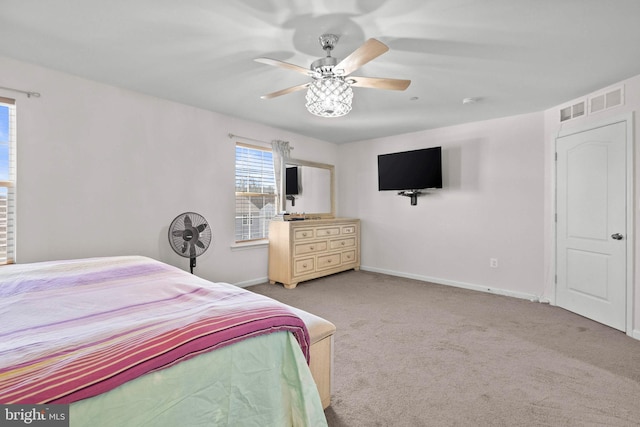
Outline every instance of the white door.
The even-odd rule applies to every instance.
[[[626,246],[626,122],[621,122],[561,137],[556,140],[557,159],[556,166],[557,187],[556,262],[556,305],[622,331],[626,330],[626,265],[627,259]]]

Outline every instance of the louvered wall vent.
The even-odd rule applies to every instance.
[[[618,106],[623,105],[624,101],[624,87],[622,86],[602,93],[598,94],[594,96],[589,99],[589,111],[591,114],[609,109]]]
[[[586,103],[584,100],[580,102],[567,107],[560,109],[560,122],[562,122],[578,117],[585,115],[585,111],[586,111],[585,107]]]
[[[624,86],[620,86],[595,95],[589,98],[585,101],[581,101],[577,103],[560,109],[560,122],[564,122],[587,114],[586,105],[589,105],[588,114],[591,114],[610,109],[624,104]]]

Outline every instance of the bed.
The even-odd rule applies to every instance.
[[[314,351],[321,362],[326,358],[326,349],[319,351],[318,343],[332,343],[333,325],[317,317],[229,284],[210,282],[153,259],[137,256],[123,256],[11,265],[0,268],[0,404],[70,404],[70,426],[208,426],[212,425],[267,426],[326,426],[323,408],[328,406],[322,381],[312,375]],[[326,367],[321,367],[319,376],[327,377]],[[307,324],[313,324],[314,333],[310,336]]]

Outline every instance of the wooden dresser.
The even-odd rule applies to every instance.
[[[277,282],[281,283],[288,289],[293,289],[300,282],[351,269],[359,270],[360,264],[360,220],[348,218],[327,219],[294,221],[271,221],[269,231],[269,280],[272,284]]]

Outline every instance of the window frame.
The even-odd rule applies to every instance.
[[[7,141],[0,141],[1,145],[7,144],[7,157],[6,169],[4,166],[0,178],[7,178],[6,180],[0,179],[0,196],[3,200],[0,201],[0,265],[13,264],[15,261],[15,240],[16,229],[15,225],[16,221],[17,166],[16,129],[17,125],[16,114],[16,104],[14,99],[0,96],[0,105],[8,108]]]
[[[240,142],[235,142],[235,164],[234,168],[235,186],[234,240],[236,244],[259,243],[268,240],[268,230],[270,222],[277,212],[278,200],[275,175],[273,168],[273,153],[270,147],[262,146]],[[247,157],[252,154],[256,156],[258,151],[262,157],[268,154],[271,160],[248,164],[244,164],[244,171],[239,166],[238,150],[247,150]],[[259,184],[253,188],[249,188],[249,174],[253,174]],[[239,191],[239,180],[246,180],[247,184],[246,191]],[[261,208],[251,209],[253,198],[257,198],[258,204],[262,204]],[[243,210],[242,204],[249,206],[249,210]],[[250,171],[252,165],[260,168]],[[263,191],[249,191],[255,190],[259,186]],[[264,191],[266,189],[271,191]]]

